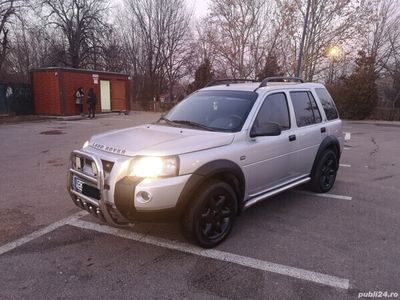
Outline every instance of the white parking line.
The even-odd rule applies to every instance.
[[[10,251],[22,245],[42,236],[58,228],[67,224],[72,221],[84,216],[88,214],[86,211],[81,211],[61,220],[51,224],[41,229],[21,238],[6,244],[2,246],[0,246],[0,255],[1,255]]]
[[[348,167],[348,168],[352,166],[349,164],[339,164],[340,167]]]
[[[243,266],[268,272],[275,273],[332,287],[343,289],[349,289],[349,280],[329,275],[292,267],[273,263],[266,261],[238,255],[213,249],[202,249],[189,244],[177,241],[171,241],[160,238],[110,227],[106,225],[102,225],[75,219],[70,221],[68,224],[79,228],[91,230],[98,232],[107,234],[165,248],[204,257],[232,263]]]
[[[293,190],[297,193],[306,195],[319,197],[326,198],[330,198],[344,200],[351,201],[352,199],[352,197],[348,196],[332,194],[328,193],[316,193],[300,190]]]

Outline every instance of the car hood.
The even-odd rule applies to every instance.
[[[93,148],[108,152],[127,156],[144,155],[163,156],[170,155],[174,155],[193,152],[223,146],[232,143],[234,137],[234,133],[225,133],[190,129],[150,124],[103,133],[92,137],[89,144]]]

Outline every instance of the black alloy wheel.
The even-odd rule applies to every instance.
[[[224,235],[227,230],[232,223],[233,213],[229,199],[229,194],[224,190],[220,190],[213,193],[205,204],[201,213],[200,218],[199,224],[201,232],[204,236],[211,240],[217,239]]]
[[[311,176],[311,186],[312,190],[316,192],[323,193],[328,192],[333,186],[335,182],[336,177],[338,168],[338,160],[336,152],[330,149],[328,149],[323,153],[318,162]]]
[[[220,243],[229,235],[236,217],[238,208],[237,201],[237,197],[233,189],[228,183],[217,180],[212,180],[203,185],[198,191],[196,198],[191,203],[184,216],[182,224],[184,231],[189,239],[194,239],[197,244],[205,248],[210,248],[214,247]]]
[[[336,177],[337,167],[336,163],[336,159],[334,155],[330,154],[325,160],[321,170],[320,180],[321,182],[321,186],[323,186],[323,189],[329,189],[332,187]]]

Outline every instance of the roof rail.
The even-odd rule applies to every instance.
[[[260,88],[266,86],[267,86],[268,82],[293,82],[304,83],[304,82],[301,78],[297,77],[268,77],[264,79],[263,80],[259,86],[258,88]]]
[[[228,78],[224,79],[220,79],[214,80],[209,82],[205,87],[210,87],[212,86],[225,84],[228,86],[232,83],[249,82],[257,82],[256,80],[250,79],[239,79],[231,78]]]

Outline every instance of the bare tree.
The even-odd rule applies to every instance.
[[[364,42],[364,48],[367,49],[369,55],[375,58],[378,71],[382,71],[391,60],[395,54],[395,50],[391,42],[400,24],[400,13],[398,9],[400,2],[399,0],[385,0],[379,1],[375,0],[370,4],[371,10],[369,21],[365,26],[367,31],[363,38]]]
[[[182,7],[181,10],[176,9],[172,9],[168,11],[167,23],[165,27],[165,41],[164,46],[162,49],[162,55],[164,62],[164,68],[168,86],[169,100],[174,101],[173,88],[177,81],[188,74],[188,70],[186,67],[191,57],[194,57],[190,47],[190,37],[188,27],[189,29],[190,14],[186,12],[182,14]],[[179,0],[174,4],[179,6]]]
[[[207,22],[200,22],[195,23],[194,39],[193,43],[193,47],[196,48],[197,55],[196,55],[194,63],[194,67],[195,69],[202,64],[203,64],[207,59],[212,66],[215,62],[217,52],[216,45],[209,42],[212,35],[212,30]]]
[[[392,108],[400,108],[400,25],[399,16],[397,15],[396,21],[392,23],[388,32],[388,40],[390,56],[385,60],[383,66],[385,74],[390,78],[392,84],[391,89],[391,95],[390,99],[392,103]]]
[[[7,68],[9,72],[15,73],[15,77],[20,81],[26,82],[30,82],[30,70],[33,68],[53,66],[63,66],[62,62],[66,60],[66,46],[54,31],[45,26],[45,24],[41,23],[39,18],[29,12],[29,8],[26,8],[20,16],[11,26],[11,36],[12,46],[10,49],[7,61]]]
[[[279,13],[283,23],[289,24],[289,27],[282,27],[282,33],[281,38],[286,40],[284,48],[282,46],[282,51],[291,52],[285,55],[293,58],[297,57],[300,46],[300,41],[302,36],[300,29],[306,20],[307,21],[304,38],[303,57],[301,64],[301,74],[307,80],[311,80],[322,71],[324,71],[324,66],[323,62],[327,59],[326,54],[328,48],[333,45],[337,45],[344,48],[350,40],[355,39],[360,36],[362,25],[365,24],[368,11],[359,1],[346,0],[342,1],[318,0],[283,0],[278,3],[280,8]],[[309,4],[309,13],[307,16],[307,4]],[[295,64],[295,59],[291,59],[291,64]],[[293,66],[288,69],[295,70]]]
[[[7,58],[10,48],[10,28],[13,18],[17,15],[22,4],[22,1],[18,0],[1,0],[0,3],[0,73]]]
[[[400,12],[398,9],[400,4],[400,0],[384,0],[380,1],[376,0],[370,3],[370,9],[371,11],[369,21],[365,25],[366,32],[362,39],[364,48],[372,58],[376,60],[375,69],[380,73],[382,89],[386,90],[385,98],[391,102],[394,109],[400,101],[400,84],[398,83],[400,78],[400,53],[398,49],[400,49]]]
[[[85,67],[86,64],[89,64],[89,59],[92,55],[92,66],[93,64],[93,56],[98,50],[101,44],[101,36],[107,25],[105,19],[105,14],[108,8],[108,4],[107,0],[42,0],[42,4],[44,8],[44,14],[49,25],[52,25],[61,32],[68,45],[67,51],[68,57],[66,64],[72,67],[77,68]]]
[[[168,86],[167,90],[172,94],[172,88],[175,82],[182,74],[183,67],[187,53],[189,22],[190,16],[185,7],[185,2],[182,0],[126,0],[125,3],[128,13],[126,17],[128,21],[129,27],[124,29],[124,42],[128,50],[127,54],[131,60],[134,78],[139,79],[141,87],[138,96],[147,101],[159,96],[161,92],[165,90],[165,86]]]
[[[208,42],[215,48],[217,55],[217,60],[222,68],[226,68],[225,72],[227,76],[246,78],[250,76],[255,77],[262,65],[262,60],[266,53],[267,28],[269,16],[269,12],[267,4],[272,5],[266,1],[258,0],[241,1],[239,0],[211,0],[211,13],[204,21],[209,24],[207,31]]]
[[[125,72],[129,73],[130,69],[127,65],[123,45],[120,36],[118,33],[118,28],[114,27],[108,30],[108,31],[104,33],[104,39],[102,47],[101,54],[103,61],[101,68],[108,71],[117,72]]]

